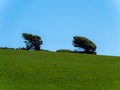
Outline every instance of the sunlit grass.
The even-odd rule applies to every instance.
[[[120,57],[97,56],[95,55],[84,55],[69,53],[61,53],[47,52],[31,51],[27,51],[7,50],[0,50],[0,90],[120,90]]]

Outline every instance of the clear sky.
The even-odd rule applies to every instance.
[[[0,47],[6,46],[9,47],[21,47],[25,46],[23,41],[24,41],[21,34],[24,32],[34,34],[40,35],[42,39],[44,44],[42,46],[43,49],[46,49],[54,51],[58,49],[68,49],[72,50],[77,49],[72,46],[72,42],[73,36],[83,36],[88,38],[94,42],[97,46],[97,50],[98,54],[109,55],[120,55],[120,1],[118,0],[0,0]]]

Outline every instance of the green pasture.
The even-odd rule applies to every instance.
[[[32,51],[12,50],[0,50],[0,90],[120,90],[120,57],[106,56],[91,55],[87,55],[71,53],[61,53],[38,51]]]

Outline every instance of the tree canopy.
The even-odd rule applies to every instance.
[[[30,49],[36,50],[40,50],[40,45],[44,44],[43,43],[43,41],[42,41],[40,36],[30,34],[26,33],[22,33],[22,35],[25,40],[24,43],[25,41],[26,46],[26,50],[32,50]]]
[[[74,36],[73,39],[73,43],[74,47],[78,47],[80,50],[80,48],[84,49],[84,52],[87,53],[92,53],[96,51],[96,46],[92,41],[85,37],[78,36]]]

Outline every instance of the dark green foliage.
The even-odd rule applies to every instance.
[[[73,51],[66,49],[58,49],[60,50],[56,50],[56,52],[67,52],[71,53]]]
[[[78,47],[80,50],[80,48],[84,49],[84,52],[87,53],[92,53],[93,54],[97,52],[95,52],[96,50],[96,45],[90,40],[84,37],[78,36],[74,36],[73,39],[73,43],[74,47]]]
[[[40,36],[30,34],[26,33],[23,33],[22,35],[25,40],[26,48],[26,50],[31,50],[32,49],[36,50],[40,50],[40,44],[41,46],[43,42],[42,41]]]
[[[4,47],[0,47],[0,49],[9,50],[15,50],[15,48]]]
[[[43,49],[41,49],[41,51],[46,52],[53,52],[48,50]]]

